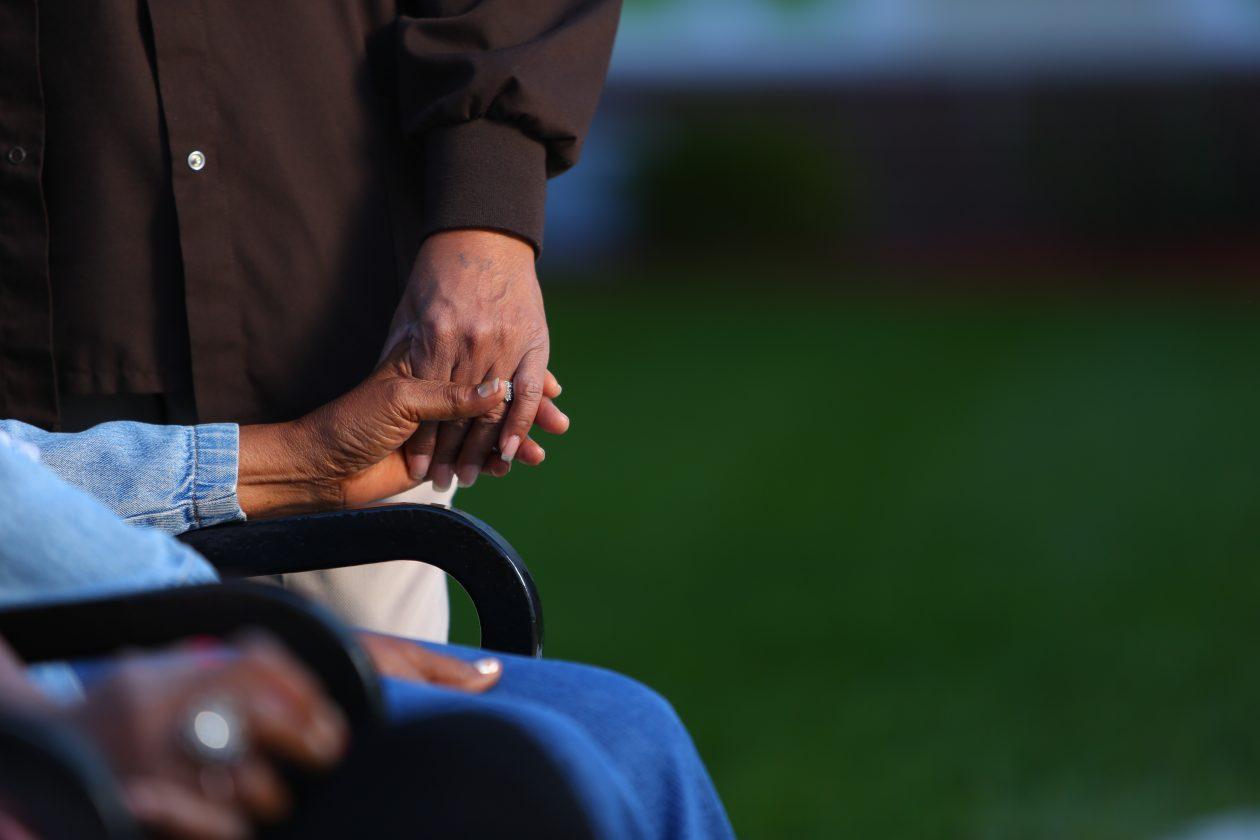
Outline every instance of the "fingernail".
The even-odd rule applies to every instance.
[[[408,472],[411,479],[415,481],[422,481],[428,468],[429,456],[415,455],[409,455],[407,458]]]
[[[459,486],[465,488],[473,486],[479,473],[479,469],[475,466],[465,466],[459,470],[458,477]]]
[[[444,492],[450,489],[453,478],[453,472],[450,466],[446,464],[437,464],[432,469],[432,481],[434,488],[440,492]]]
[[[483,676],[487,676],[499,673],[502,669],[501,661],[496,658],[483,658],[473,663],[473,667]]]
[[[483,398],[491,396],[499,391],[501,384],[501,379],[496,377],[492,380],[488,380],[480,384],[477,389],[478,396]]]
[[[504,462],[511,463],[515,456],[521,443],[521,439],[519,435],[512,435],[504,446],[501,451],[501,458]]]

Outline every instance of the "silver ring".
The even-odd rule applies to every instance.
[[[505,390],[504,403],[511,403],[514,396],[514,386],[512,380],[505,380]]]
[[[213,697],[197,702],[187,711],[181,730],[181,739],[188,756],[200,764],[210,766],[229,766],[239,763],[248,750],[248,739],[244,720],[231,700],[223,697]]]

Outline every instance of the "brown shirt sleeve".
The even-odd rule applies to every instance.
[[[417,142],[424,159],[424,194],[423,235],[454,228],[480,227],[504,230],[529,240],[538,251],[542,240],[546,178],[561,173],[576,163],[604,82],[621,5],[617,0],[417,0],[399,21],[398,101],[403,132]]]

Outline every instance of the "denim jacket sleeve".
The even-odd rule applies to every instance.
[[[0,419],[0,432],[16,442],[35,446],[41,462],[63,480],[87,492],[129,524],[158,529],[171,534],[245,518],[236,495],[239,431],[235,424],[214,424],[191,426],[169,426],[124,422],[109,422],[79,433],[51,433],[16,421]]]
[[[199,554],[166,534],[149,528],[128,527],[116,515],[96,499],[65,482],[33,457],[33,449],[14,444],[0,431],[0,603],[15,604],[105,595],[217,580],[216,572]]]

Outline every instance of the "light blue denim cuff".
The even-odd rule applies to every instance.
[[[191,427],[193,460],[193,514],[196,528],[202,528],[226,522],[245,520],[245,515],[239,504],[237,489],[239,454],[239,426],[231,423],[204,424]]]

